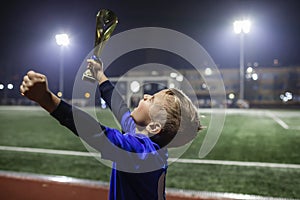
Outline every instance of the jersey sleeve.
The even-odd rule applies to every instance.
[[[130,111],[127,105],[122,97],[118,91],[110,81],[106,81],[100,85],[99,88],[100,94],[102,98],[107,104],[120,124],[123,132],[128,132],[133,133],[135,130],[135,123],[133,119],[130,115]]]
[[[57,108],[51,113],[50,113],[52,117],[59,121],[59,123],[67,128],[86,142],[90,146],[101,153],[102,158],[117,162],[119,162],[127,157],[131,153],[150,152],[155,149],[151,143],[148,137],[139,137],[134,133],[129,133],[123,134],[118,130],[113,128],[107,127],[101,124],[95,119],[87,113],[77,107],[73,106],[62,100],[61,101]],[[125,112],[121,121],[124,124],[134,127],[134,124],[129,112]]]
[[[101,141],[99,140],[95,140],[95,138],[97,138],[105,132],[106,128],[105,126],[101,124],[95,119],[87,113],[76,107],[69,104],[62,100],[61,101],[57,108],[51,113],[50,113],[52,117],[53,117],[60,122],[59,123],[67,128],[82,139],[89,145],[94,148],[98,150],[101,145]]]
[[[102,125],[98,121],[88,114],[78,108],[67,103],[62,100],[56,109],[50,114],[55,118],[64,126],[71,130],[75,134],[81,138],[84,142],[101,154],[101,158],[115,162],[116,166],[119,170],[141,172],[145,169],[151,170],[160,168],[167,165],[167,152],[157,150],[160,149],[159,145],[155,143],[147,136],[133,132],[121,133],[119,130]],[[129,112],[125,112],[121,120],[123,125],[131,128],[135,126]]]

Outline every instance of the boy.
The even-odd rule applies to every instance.
[[[163,90],[153,95],[145,95],[139,104],[131,113],[119,94],[103,72],[102,63],[88,58],[88,67],[92,70],[94,78],[98,81],[101,96],[106,102],[120,123],[122,131],[105,126],[101,124],[91,116],[67,103],[56,96],[49,90],[46,76],[32,71],[29,71],[24,77],[20,89],[21,94],[36,102],[47,111],[63,125],[85,141],[91,146],[100,152],[103,159],[107,159],[113,161],[112,173],[111,174],[109,199],[119,199],[130,200],[141,199],[146,200],[165,199],[165,178],[167,170],[167,160],[168,156],[167,147],[175,147],[183,145],[190,141],[194,138],[201,127],[198,117],[197,110],[188,97],[180,91],[176,89],[169,89]],[[83,126],[78,126],[75,122],[78,119]]]

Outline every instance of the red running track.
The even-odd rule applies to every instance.
[[[0,176],[0,199],[3,200],[106,200],[108,196],[108,185],[100,182],[83,180],[66,177],[56,176],[45,176],[24,174],[12,173],[2,173]],[[220,199],[224,200],[225,198],[202,197],[184,194],[179,192],[167,192],[167,200],[207,200]]]

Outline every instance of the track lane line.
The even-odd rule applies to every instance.
[[[173,162],[189,164],[201,164],[222,165],[240,166],[253,167],[259,167],[280,168],[287,168],[300,169],[300,164],[290,164],[276,163],[254,162],[235,161],[217,160],[213,160],[191,159],[181,159],[169,158],[168,160],[169,162]],[[95,157],[100,157],[100,153],[84,152],[65,150],[58,150],[48,149],[36,148],[22,147],[4,146],[0,146],[0,150],[5,151],[13,151],[31,153],[43,153],[47,154],[64,155],[76,156]]]

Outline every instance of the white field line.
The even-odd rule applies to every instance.
[[[0,146],[0,150],[7,151],[28,152],[26,153],[42,153],[49,154],[64,155],[79,156],[90,157],[95,156],[99,156],[100,158],[100,154],[93,153],[89,152],[84,152],[65,150],[59,150],[49,149],[35,148],[23,147],[5,146]]]
[[[300,130],[300,126],[290,126],[288,125],[272,111],[265,109],[199,109],[199,113],[200,113],[202,117],[205,117],[205,114],[211,114],[213,113],[217,115],[221,115],[226,113],[226,115],[234,115],[239,114],[237,115],[257,116],[266,116],[272,119],[277,123],[283,128],[285,129],[296,130]],[[284,111],[280,113],[280,116],[292,118],[299,118],[300,116],[300,112],[296,112]]]
[[[289,126],[282,120],[274,114],[270,112],[265,113],[276,122],[283,128],[285,129],[289,129]]]
[[[300,165],[298,164],[289,164],[273,163],[255,162],[234,161],[218,160],[211,160],[185,159],[177,159],[169,158],[168,160],[172,162],[174,161],[178,163],[200,164],[204,164],[223,165],[242,166],[253,167],[260,167],[279,168],[291,168],[300,169]]]
[[[289,168],[300,169],[300,165],[298,164],[288,164],[274,163],[252,162],[233,161],[217,160],[211,160],[189,159],[181,159],[169,158],[168,160],[169,162],[173,162],[191,164],[204,164],[223,165],[240,166],[255,167],[259,167],[280,168]],[[77,151],[61,150],[46,149],[36,148],[21,147],[5,146],[0,146],[0,150],[5,151],[16,151],[20,152],[37,153],[53,154],[60,155],[82,156],[89,157],[100,157],[100,153],[82,152]]]

